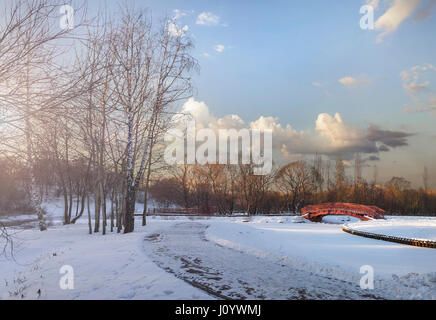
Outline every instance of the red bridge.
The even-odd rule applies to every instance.
[[[310,220],[314,222],[320,222],[324,216],[331,215],[342,215],[351,216],[357,218],[361,220],[366,221],[374,219],[384,219],[385,211],[377,207],[373,206],[367,206],[358,204],[344,203],[328,203],[324,204],[308,206],[302,209],[302,217]]]

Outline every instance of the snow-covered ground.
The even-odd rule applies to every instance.
[[[436,241],[436,218],[426,217],[387,217],[387,220],[378,220],[366,222],[353,223],[349,223],[346,225],[355,230],[391,236],[423,240],[431,240]]]
[[[173,225],[159,229],[147,238],[146,250],[149,256],[163,269],[219,298],[230,299],[275,299],[286,300],[293,299],[382,299],[387,297],[386,293],[376,290],[369,292],[360,289],[359,283],[340,280],[333,277],[320,275],[296,266],[293,261],[284,257],[274,257],[254,254],[245,250],[237,250],[206,240],[206,230],[218,221],[213,221],[202,223],[195,221],[179,221]]]
[[[49,197],[44,199],[42,206],[45,218],[51,226],[56,225],[62,225],[64,220],[64,199],[60,197]],[[19,226],[26,229],[37,228],[38,224],[37,218],[35,214],[7,214],[3,213],[0,216],[0,222],[8,226]],[[137,202],[135,206],[135,210],[138,214],[143,212],[144,204]],[[148,207],[150,210],[157,206],[152,200],[149,200]],[[74,199],[74,204],[72,212],[73,218],[74,218],[76,210],[76,199]],[[90,201],[90,207],[93,215],[94,210],[94,202],[92,198]],[[81,220],[87,220],[87,211],[86,208]],[[107,202],[107,208],[111,207],[109,200]]]
[[[266,258],[277,259],[283,258],[292,260],[293,265],[317,274],[352,282],[361,281],[360,268],[365,265],[373,266],[376,278],[384,283],[379,283],[397,297],[406,298],[414,298],[423,297],[436,299],[436,250],[432,249],[413,247],[354,236],[343,232],[340,225],[309,223],[273,223],[258,219],[253,219],[252,223],[238,222],[230,224],[223,222],[216,222],[208,229],[207,238],[219,244]]]
[[[357,222],[361,221],[360,220],[354,217],[348,216],[343,216],[339,215],[335,216],[331,215],[333,216],[327,216],[323,217],[322,221],[323,223],[336,224],[340,224],[342,225],[346,223]]]
[[[33,230],[27,230],[17,233],[15,242],[14,259],[0,258],[0,299],[157,299],[210,299],[209,295],[198,289],[191,286],[167,273],[155,265],[143,252],[144,236],[154,228],[142,229],[138,223],[137,232],[127,235],[110,234],[105,236],[99,234],[87,235],[87,224],[82,224],[66,226],[56,226],[43,233]],[[59,283],[61,278],[60,269],[65,265],[73,267],[74,275],[74,290],[61,290]]]
[[[385,298],[390,299],[436,299],[436,250],[432,249],[413,247],[354,236],[343,232],[338,224],[312,223],[297,217],[209,218],[169,217],[149,217],[147,227],[142,228],[138,222],[135,233],[127,235],[109,234],[87,235],[86,219],[79,220],[79,224],[74,226],[53,225],[48,232],[41,233],[34,230],[19,231],[15,251],[15,260],[0,259],[0,299],[97,299],[208,299],[220,297],[262,299],[345,299]],[[375,273],[375,290],[363,291],[358,287],[362,276],[359,269],[366,264],[372,266]],[[74,267],[75,290],[61,290],[59,284],[62,275],[58,272],[64,264]],[[393,223],[402,219],[419,228],[426,226],[434,227],[435,219],[390,218],[386,223]],[[361,223],[352,224],[369,228],[371,222]]]
[[[318,264],[341,267],[342,271],[347,270],[352,274],[359,270],[362,265],[372,265],[378,275],[389,275],[393,274],[402,275],[412,272],[418,272],[423,273],[436,271],[436,249],[418,248],[371,239],[367,239],[344,233],[340,225],[335,225],[315,223],[288,223],[292,222],[300,222],[299,218],[293,217],[284,219],[264,218],[257,217],[251,219],[249,224],[241,220],[230,223],[223,221],[215,221],[208,230],[207,235],[209,239],[224,245],[242,249],[256,251],[290,257],[301,262],[301,267],[309,267],[311,262]],[[368,225],[368,223],[361,222],[353,224],[353,226]],[[430,218],[434,223],[436,219]]]

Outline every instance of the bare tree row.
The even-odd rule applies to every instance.
[[[59,4],[50,0],[32,0],[13,3],[5,12],[5,27],[0,35],[0,100],[1,110],[0,119],[1,151],[4,158],[20,161],[26,168],[26,188],[29,201],[38,216],[40,231],[47,228],[41,205],[42,201],[41,182],[52,176],[64,199],[64,224],[74,223],[87,211],[90,232],[107,232],[107,224],[110,220],[110,230],[128,233],[134,231],[134,214],[136,198],[140,187],[148,185],[157,161],[160,157],[160,137],[171,125],[172,113],[175,103],[191,95],[191,74],[198,66],[190,54],[192,43],[187,35],[174,36],[168,29],[168,18],[157,24],[148,12],[124,6],[116,16],[104,12],[94,19],[87,18],[77,19],[74,29],[59,29]],[[50,165],[50,172],[37,179],[38,165]]]

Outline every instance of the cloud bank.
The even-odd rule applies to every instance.
[[[353,158],[356,152],[370,155],[368,159],[379,160],[378,155],[382,152],[387,152],[394,148],[404,147],[408,145],[408,138],[413,135],[406,132],[385,130],[373,125],[366,128],[361,128],[345,123],[339,113],[332,116],[326,113],[319,114],[312,129],[305,131],[297,131],[289,124],[283,126],[276,117],[261,116],[257,121],[245,122],[241,117],[235,114],[222,117],[217,117],[212,114],[206,103],[191,98],[184,104],[182,112],[190,115],[192,119],[196,121],[198,128],[225,129],[240,129],[244,128],[265,130],[266,129],[272,130],[273,134],[274,162],[286,161],[291,158],[318,153],[334,157],[340,153],[344,160]]]

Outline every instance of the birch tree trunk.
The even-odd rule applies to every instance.
[[[35,176],[34,171],[34,157],[32,145],[32,130],[31,117],[30,94],[30,58],[31,57],[27,56],[26,71],[26,109],[25,132],[26,139],[27,165],[27,172],[29,180],[28,191],[29,189],[31,203],[36,212],[39,228],[41,232],[47,230],[47,224],[44,217],[42,206],[42,200],[39,194]]]

